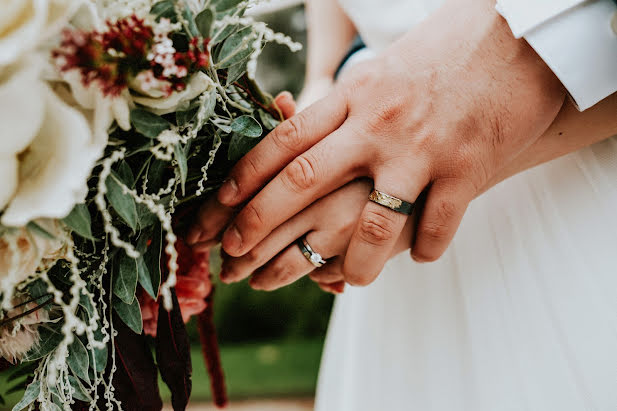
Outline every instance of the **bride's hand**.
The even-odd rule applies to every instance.
[[[550,125],[563,103],[565,92],[559,81],[525,41],[514,39],[506,23],[494,10],[494,1],[469,0],[461,2],[452,1],[422,24],[402,38],[377,59],[349,72],[330,95],[282,124],[241,160],[231,173],[232,178],[220,189],[219,200],[225,205],[236,206],[255,196],[243,209],[223,236],[223,247],[228,254],[239,257],[248,253],[279,225],[319,198],[358,177],[370,177],[380,191],[411,202],[428,186],[428,199],[419,224],[413,255],[417,261],[434,261],[444,252],[455,233],[468,204],[502,168],[533,143]],[[407,217],[362,198],[363,211],[350,242],[343,267],[348,283],[364,286],[374,280],[388,258]]]
[[[220,277],[223,282],[229,283],[243,280],[251,275],[250,284],[255,289],[270,291],[291,284],[307,274],[325,291],[335,293],[342,293],[345,284],[342,266],[347,248],[355,227],[364,207],[364,202],[371,190],[373,184],[368,180],[358,180],[350,183],[324,198],[316,202],[278,227],[248,253],[240,257],[225,257]],[[295,241],[304,235],[312,248],[328,261],[320,269],[311,264],[301,252]],[[392,255],[399,253],[409,248],[412,232],[411,219],[397,242]]]

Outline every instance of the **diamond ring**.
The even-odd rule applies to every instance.
[[[323,266],[326,262],[319,253],[315,252],[309,244],[304,236],[297,240],[297,244],[300,249],[302,253],[309,262],[318,268]]]

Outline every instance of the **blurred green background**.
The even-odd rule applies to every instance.
[[[214,307],[215,318],[229,394],[232,400],[268,398],[311,398],[314,394],[322,348],[333,297],[323,292],[307,278],[279,291],[269,293],[254,291],[245,282],[228,286],[217,282]],[[271,44],[265,48],[260,60],[258,75],[259,81],[263,88],[274,95],[286,89],[297,97],[304,81],[305,51],[293,53],[283,46]],[[306,45],[306,31],[304,10],[301,5],[258,17],[275,30],[288,34],[295,40]],[[206,402],[210,400],[210,384],[200,351],[198,334],[194,321],[188,324],[189,333],[194,344],[193,355],[194,378],[192,403]],[[10,409],[10,404],[19,400],[20,392],[8,396],[6,405],[0,405],[0,410]],[[7,372],[0,376],[0,392],[5,392],[6,385],[5,379]],[[215,255],[213,259],[213,272],[218,272],[219,260]],[[169,393],[161,382],[162,394],[169,400]]]

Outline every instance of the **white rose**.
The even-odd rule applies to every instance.
[[[66,244],[62,239],[64,227],[57,220],[42,219],[35,222],[55,238],[53,239],[34,233],[23,227],[18,229],[13,233],[0,237],[0,290],[11,290],[17,285],[35,273],[40,266],[49,266],[65,256]]]
[[[70,18],[84,2],[83,0],[0,0],[0,67],[15,63],[20,57],[28,54],[54,35],[58,33]]]
[[[138,75],[131,86],[132,89],[141,92],[147,96],[132,95],[132,100],[136,103],[146,107],[152,112],[159,115],[175,112],[179,107],[189,102],[211,88],[216,87],[211,78],[202,72],[198,72],[192,76],[183,90],[179,91],[175,91],[168,95],[163,92],[165,88],[164,82],[157,83],[160,87],[146,88],[140,84],[140,78]]]
[[[10,69],[0,73],[0,153],[0,204],[0,209],[6,207],[0,219],[0,223],[6,226],[22,226],[37,218],[64,218],[76,203],[83,201],[87,192],[87,180],[104,147],[95,143],[88,123],[83,115],[62,101],[38,76],[43,65],[39,59],[31,58]]]

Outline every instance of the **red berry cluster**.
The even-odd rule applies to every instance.
[[[176,66],[173,75],[167,74],[165,65],[161,63],[162,59],[157,59],[153,47],[158,39],[153,28],[142,19],[134,15],[114,22],[106,22],[107,30],[103,32],[94,31],[64,30],[61,46],[52,53],[62,71],[79,70],[84,87],[96,82],[105,96],[118,96],[127,88],[130,80],[142,72],[152,71],[150,77],[170,83],[168,92],[185,89],[189,74],[208,66],[209,57],[207,49],[208,39],[202,41],[198,38],[191,39],[187,51],[174,52],[172,62]]]

